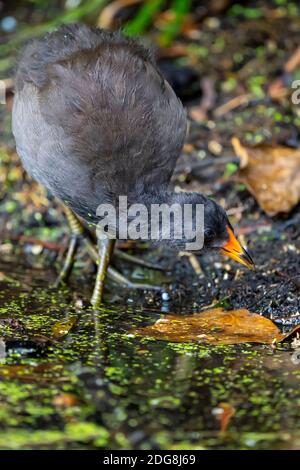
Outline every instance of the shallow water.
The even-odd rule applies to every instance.
[[[239,346],[211,347],[195,344],[176,344],[139,338],[132,333],[135,328],[155,321],[160,317],[159,313],[136,306],[107,306],[97,311],[82,307],[73,290],[64,289],[59,291],[46,288],[53,276],[52,271],[34,270],[2,260],[0,266],[0,413],[0,449],[58,449],[73,448],[146,449],[265,449],[300,448],[300,361],[294,351],[273,351],[268,347],[247,345]],[[231,416],[226,424],[219,419],[221,409],[229,409]],[[220,432],[222,424],[226,432]]]

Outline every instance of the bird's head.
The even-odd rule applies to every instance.
[[[218,250],[223,255],[227,256],[244,265],[250,269],[254,269],[254,263],[250,255],[240,243],[236,237],[232,226],[224,209],[213,201],[207,198],[207,203],[205,204],[204,215],[204,246],[203,251]]]
[[[163,203],[168,207],[177,207],[180,213],[180,217],[173,216],[169,226],[169,220],[166,227],[172,231],[167,230],[166,233],[171,234],[171,238],[163,237],[158,242],[171,246],[178,251],[190,251],[196,254],[204,254],[210,252],[219,252],[223,255],[227,256],[244,265],[250,269],[254,269],[254,263],[249,254],[242,246],[235,236],[233,228],[224,209],[214,201],[203,194],[195,192],[162,192],[157,194],[155,193],[150,195],[147,205],[155,203],[155,207]],[[160,223],[161,233],[164,233],[164,225],[161,218]],[[176,237],[177,229],[182,236]],[[185,213],[186,209],[191,209]]]

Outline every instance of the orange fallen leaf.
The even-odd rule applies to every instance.
[[[215,407],[212,411],[213,415],[219,420],[220,424],[220,432],[222,433],[226,432],[227,429],[231,419],[235,414],[236,410],[235,409],[230,403],[219,403],[216,408]]]
[[[251,313],[246,309],[241,309],[226,311],[221,308],[214,308],[199,313],[187,316],[179,315],[167,315],[157,321],[155,324],[130,331],[132,333],[157,339],[173,342],[195,342],[213,344],[263,343],[271,344],[274,339],[280,341],[282,336],[276,325],[270,320],[262,316],[255,313]]]
[[[251,147],[244,146],[237,138],[233,138],[232,143],[235,153],[241,158],[241,167],[236,176],[237,179],[246,185],[248,189],[253,195],[263,210],[269,215],[275,215],[279,213],[287,213],[300,201],[300,148],[296,149],[279,145],[275,146],[269,145],[259,145]]]
[[[56,396],[53,400],[53,404],[58,407],[66,408],[74,406],[78,404],[78,400],[76,396],[74,394],[68,393],[63,393],[61,394]]]

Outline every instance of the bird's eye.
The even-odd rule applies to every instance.
[[[215,234],[214,230],[207,228],[209,229],[205,229],[204,236],[206,241],[210,241],[214,239],[216,234]]]

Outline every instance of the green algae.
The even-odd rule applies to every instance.
[[[103,448],[107,445],[109,434],[107,430],[102,427],[92,423],[82,422],[66,424],[64,431],[54,430],[49,430],[45,431],[39,430],[33,432],[29,434],[27,430],[20,430],[8,429],[6,433],[1,435],[0,431],[0,448],[11,449],[15,450],[22,449],[37,449],[41,448],[46,449],[50,448],[64,449],[67,447],[72,447],[73,442],[77,442],[81,445],[87,444],[96,448]]]
[[[11,283],[2,283],[7,294],[0,301],[3,316],[11,315],[23,325],[21,331],[4,323],[1,327],[1,336],[6,344],[6,354],[0,361],[0,448],[36,449],[89,448],[158,448],[162,449],[213,448],[259,448],[263,449],[284,448],[299,442],[300,394],[300,381],[299,366],[292,363],[290,351],[273,352],[267,347],[254,347],[250,345],[208,347],[195,344],[176,344],[135,337],[128,333],[132,328],[155,321],[160,316],[139,308],[109,307],[94,311],[88,307],[75,312],[70,301],[68,290],[54,292],[41,286],[41,281],[31,277],[32,290],[22,298],[22,281],[11,290]],[[213,413],[214,408],[225,401],[237,410],[231,420],[225,437],[220,434],[218,422]],[[30,358],[23,353],[29,336],[33,342],[42,336],[51,340],[42,344],[42,353]],[[75,402],[67,406],[57,406],[57,398],[67,393],[75,397]],[[67,329],[55,341],[51,341],[52,330],[67,325]],[[25,341],[19,353],[10,348],[10,341]],[[77,319],[70,329],[68,321],[75,314]],[[10,275],[17,279],[19,275],[10,269]],[[137,431],[141,438],[136,442]]]

